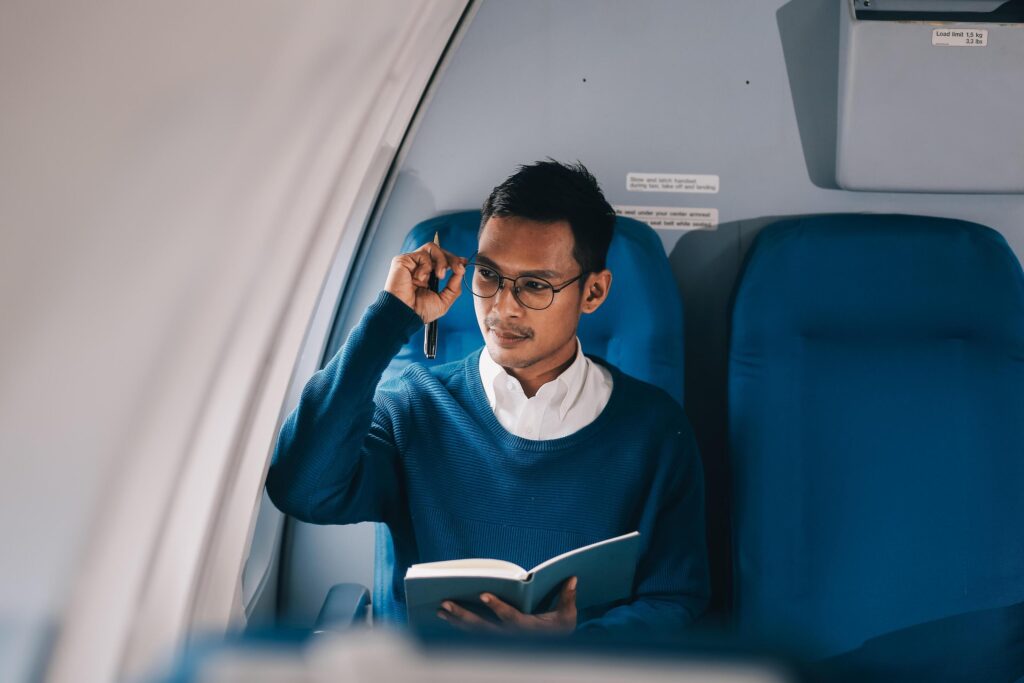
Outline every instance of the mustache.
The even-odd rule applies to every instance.
[[[488,317],[484,321],[485,327],[507,336],[510,335],[531,338],[535,335],[531,328],[502,324],[498,318]]]

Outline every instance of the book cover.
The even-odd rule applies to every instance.
[[[576,603],[578,610],[627,598],[631,595],[639,551],[639,532],[634,532],[605,540],[558,555],[528,570],[512,563],[499,560],[478,558],[417,564],[410,567],[405,576],[406,599],[410,626],[421,628],[438,627],[445,623],[436,616],[442,600],[451,600],[486,618],[493,618],[493,612],[479,600],[480,593],[491,593],[525,613],[541,613],[552,610],[564,581],[573,576],[578,576]]]

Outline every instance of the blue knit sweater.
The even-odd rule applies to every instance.
[[[631,602],[580,612],[580,629],[684,626],[704,610],[709,594],[704,524],[703,474],[694,438],[684,413],[667,394],[600,361],[613,373],[613,390],[605,409],[591,424],[566,437],[543,441],[521,439],[502,428],[489,405],[478,373],[479,350],[464,359],[429,369],[413,363],[400,376],[376,386],[389,362],[422,323],[414,310],[384,291],[351,333],[341,351],[308,381],[297,407],[284,422],[267,480],[267,490],[279,509],[301,520],[321,524],[344,524],[367,521],[386,522],[393,536],[395,553],[390,595],[377,611],[398,621],[404,618],[404,574],[410,564],[470,557],[505,559],[527,568],[569,550],[635,530],[641,531],[641,554]]]

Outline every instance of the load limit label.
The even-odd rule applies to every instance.
[[[932,46],[971,47],[983,47],[987,45],[988,37],[988,29],[959,29],[943,28],[932,30]]]

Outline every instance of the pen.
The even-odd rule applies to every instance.
[[[436,356],[437,342],[437,327],[438,323],[436,319],[425,325],[424,346],[424,354],[427,359],[434,359]],[[439,292],[439,281],[433,268],[430,274],[428,285],[431,290],[435,292]],[[438,234],[439,233],[435,232],[433,243],[438,246],[440,246]]]

